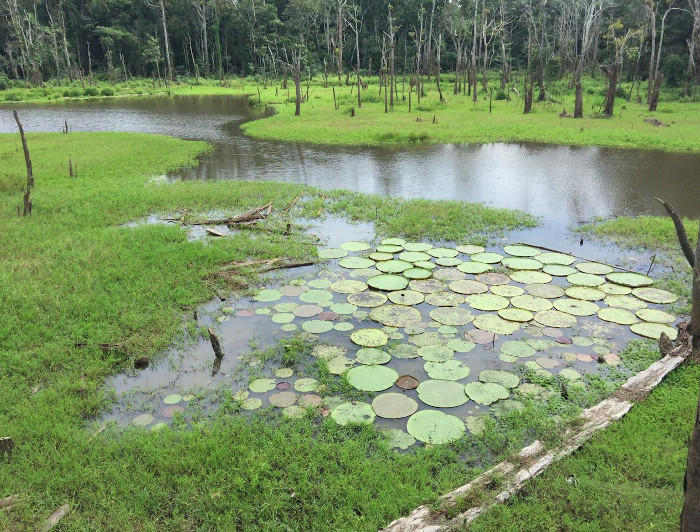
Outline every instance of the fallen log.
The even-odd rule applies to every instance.
[[[11,495],[2,499],[0,499],[0,509],[4,508],[8,508],[20,501],[20,495],[16,494],[17,495]]]
[[[56,526],[60,520],[64,518],[70,511],[70,504],[65,504],[54,512],[39,530],[42,532],[49,532],[52,528]]]
[[[207,227],[206,230],[207,233],[213,236],[220,237],[226,236],[224,234],[219,231],[215,230],[211,228]]]
[[[316,263],[312,261],[303,261],[301,262],[294,262],[281,264],[277,264],[263,268],[259,271],[262,273],[280,269],[290,269],[299,267],[310,266]]]
[[[254,260],[242,262],[233,262],[226,265],[221,269],[225,270],[232,269],[243,267],[265,264],[269,265],[273,264],[273,263],[289,259],[286,257],[281,257],[279,258],[268,259],[260,260]]]
[[[271,213],[273,204],[269,203],[253,209],[240,215],[224,218],[214,219],[196,220],[188,223],[191,225],[225,225],[238,224],[246,222],[254,222],[263,219]],[[184,223],[184,217],[180,218],[167,217],[159,219],[165,221],[179,221]]]

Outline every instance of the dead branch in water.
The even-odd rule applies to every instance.
[[[274,265],[263,268],[259,271],[262,273],[280,269],[288,269],[312,265],[316,263],[312,261],[303,261],[301,262],[294,262]]]
[[[285,213],[289,213],[290,211],[296,204],[301,198],[301,196],[296,196],[290,203],[283,211]]]
[[[216,359],[223,359],[224,355],[219,339],[215,333],[212,328],[208,328],[208,332],[211,345],[215,355]]]
[[[264,219],[271,213],[273,204],[269,202],[268,204],[255,208],[243,214],[226,218],[198,220],[187,222],[191,225],[230,225],[254,222]],[[182,223],[185,223],[184,217],[177,218],[172,217],[159,218],[164,221],[178,221]]]

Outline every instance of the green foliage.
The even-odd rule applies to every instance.
[[[115,90],[110,87],[106,87],[101,90],[101,95],[104,96],[114,96],[115,94]]]
[[[678,86],[685,77],[687,68],[687,60],[682,59],[678,54],[668,54],[663,60],[661,68],[665,79],[669,86],[674,87]]]

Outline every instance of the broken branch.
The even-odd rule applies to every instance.
[[[211,345],[215,355],[216,359],[222,359],[224,356],[224,354],[219,340],[212,328],[208,328],[208,332],[210,340]]]
[[[46,532],[50,531],[53,527],[57,525],[59,521],[65,517],[69,513],[70,509],[70,504],[65,504],[54,512],[44,524],[40,529],[40,532]]]
[[[656,200],[662,204],[672,220],[674,224],[679,242],[684,255],[691,267],[693,267],[695,263],[693,251],[688,239],[684,225],[680,217],[672,206],[663,200],[657,197]]]

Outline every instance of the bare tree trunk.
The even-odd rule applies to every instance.
[[[27,173],[27,180],[25,192],[23,199],[23,216],[27,216],[31,214],[32,206],[31,197],[30,199],[31,190],[34,186],[34,179],[31,159],[26,139],[22,125],[16,110],[14,110],[13,114],[19,130],[24,154]]]
[[[166,59],[167,71],[166,85],[169,85],[173,78],[172,69],[172,59],[171,59],[169,42],[167,26],[165,6],[164,5],[164,0],[159,0],[159,6],[161,10],[161,14],[164,37],[164,42]]]
[[[604,114],[608,117],[612,117],[614,113],[614,107],[617,85],[619,66],[616,62],[615,64],[602,67],[601,69],[607,80],[608,86],[606,90],[606,94],[604,108]]]
[[[295,116],[300,116],[301,100],[302,96],[301,91],[301,68],[300,64],[295,64],[293,72],[293,78],[295,86]]]

